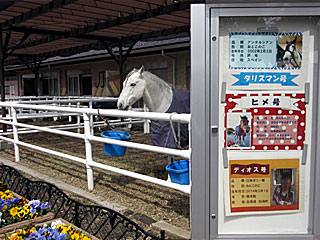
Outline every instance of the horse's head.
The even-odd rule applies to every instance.
[[[248,133],[250,128],[249,128],[248,124],[249,126],[249,121],[247,117],[248,116],[243,115],[245,116],[240,116],[241,121],[240,122],[240,128],[242,128],[242,130]]]
[[[145,79],[144,81],[143,75],[144,67],[142,66],[139,70],[135,69],[134,69],[127,75],[125,80],[123,84],[123,89],[119,97],[117,104],[118,109],[122,110],[126,109],[142,98],[146,84]]]
[[[299,55],[296,44],[297,38],[296,36],[294,40],[289,42],[287,41],[286,47],[284,52],[283,59],[285,66],[292,67],[299,67],[300,63],[301,65],[301,60],[299,57]]]

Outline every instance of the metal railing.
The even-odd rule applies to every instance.
[[[71,198],[57,187],[49,183],[41,181],[33,181],[23,176],[15,169],[9,166],[3,165],[0,168],[0,180],[12,191],[30,200],[37,199],[43,202],[48,202],[51,207],[50,211],[54,214],[56,218],[61,218],[102,240],[127,239],[148,239],[165,240],[165,232],[161,230],[159,238],[146,231],[136,223],[131,220],[120,213],[111,209],[104,207],[83,204]]]
[[[112,144],[132,148],[159,153],[181,157],[185,159],[190,159],[191,153],[190,143],[189,149],[183,150],[167,148],[133,142],[117,140],[95,136],[93,133],[93,123],[92,118],[98,114],[103,116],[136,119],[169,121],[189,124],[189,137],[191,130],[190,126],[191,114],[186,114],[143,112],[112,110],[100,109],[99,113],[97,109],[87,108],[81,108],[63,107],[47,105],[37,105],[12,102],[0,102],[0,107],[6,107],[11,109],[11,117],[8,119],[1,119],[0,123],[5,124],[12,125],[13,139],[7,137],[2,134],[0,139],[14,143],[15,152],[15,160],[17,163],[20,159],[19,152],[19,146],[23,146],[40,151],[71,160],[85,165],[87,170],[87,175],[88,189],[91,190],[94,188],[93,167],[95,167],[141,180],[166,187],[178,190],[185,193],[191,194],[191,185],[181,185],[141,174],[99,163],[94,161],[92,155],[92,141],[96,142]],[[18,128],[24,128],[76,138],[83,139],[85,144],[85,158],[81,158],[28,143],[20,141]],[[83,121],[84,133],[67,131],[60,129],[56,129],[48,127],[32,125],[18,122],[17,113],[17,109],[29,109],[39,111],[44,111],[56,113],[62,113],[82,115]]]

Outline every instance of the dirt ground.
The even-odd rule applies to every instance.
[[[189,195],[173,190],[117,174],[94,168],[94,189],[92,193],[103,197],[107,200],[118,204],[127,207],[123,214],[139,224],[143,228],[155,234],[160,233],[151,229],[151,223],[162,220],[186,230],[190,230],[189,220],[190,210],[190,202]],[[48,176],[53,177],[79,188],[87,190],[86,170],[85,166],[69,160],[33,150],[20,146],[20,164],[21,164]],[[94,142],[93,145],[93,159],[97,162],[139,173],[166,180],[168,175],[165,169],[167,163],[167,155],[129,148],[127,148],[126,154],[122,157],[111,157],[104,154],[103,149],[103,144]],[[82,158],[85,158],[84,140],[48,133],[33,133],[31,134],[19,134],[19,140],[55,150]],[[150,134],[145,134],[140,130],[131,131],[123,129],[131,134],[130,141],[134,142],[152,144],[151,138]],[[0,152],[1,157],[14,161],[14,149],[7,149]],[[30,124],[43,125],[48,123],[29,123]],[[96,129],[95,135],[102,133]],[[55,122],[50,122],[50,124],[58,124]]]

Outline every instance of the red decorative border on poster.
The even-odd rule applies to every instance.
[[[305,123],[306,119],[305,94],[284,93],[286,94],[251,93],[253,94],[226,94],[225,119],[225,147],[229,150],[303,150],[303,146],[305,138]]]

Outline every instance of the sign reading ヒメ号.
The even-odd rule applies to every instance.
[[[239,149],[248,150],[302,150],[305,137],[305,120],[306,111],[304,98],[304,94],[280,93],[271,94],[265,93],[251,93],[249,94],[226,94],[226,98],[227,102],[225,108],[225,147],[229,150],[235,150]]]

